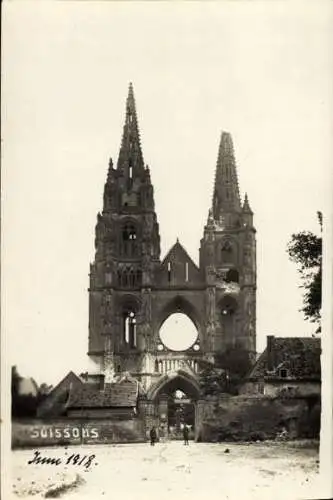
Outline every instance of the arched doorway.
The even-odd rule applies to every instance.
[[[195,424],[195,406],[196,402],[190,398],[188,394],[179,389],[177,389],[168,395],[168,435],[169,439],[182,439],[182,432],[185,425],[190,431],[190,437],[194,438]]]
[[[180,370],[164,375],[148,392],[148,397],[153,401],[158,421],[158,431],[160,439],[182,439],[184,425],[186,425],[190,431],[190,439],[194,437],[196,421],[196,404],[200,394],[200,389],[198,381],[192,375],[185,370]]]

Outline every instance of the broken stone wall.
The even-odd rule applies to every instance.
[[[196,418],[196,440],[207,442],[254,440],[274,439],[284,428],[287,432],[287,437],[291,439],[300,438],[319,438],[320,424],[320,402],[303,397],[285,398],[278,398],[263,396],[231,396],[227,395],[199,401],[197,405]]]
[[[311,396],[316,394],[320,395],[321,387],[321,382],[310,382],[306,381],[302,382],[298,381],[282,381],[280,380],[275,382],[273,381],[256,382],[258,381],[250,382],[246,382],[241,389],[241,394],[256,394],[260,393],[260,388],[265,396],[278,396],[283,393],[287,394],[289,392],[292,394],[299,396]]]

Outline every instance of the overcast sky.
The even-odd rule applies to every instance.
[[[36,377],[37,382],[57,383],[71,368],[77,372],[87,369],[89,264],[94,258],[94,229],[97,212],[102,209],[102,195],[110,156],[117,160],[125,113],[125,103],[129,81],[133,82],[145,161],[150,166],[162,243],[162,258],[178,237],[193,259],[198,263],[198,249],[211,202],[220,131],[229,131],[233,136],[241,195],[247,192],[255,217],[258,256],[257,343],[259,352],[264,348],[267,334],[280,336],[311,335],[316,328],[302,319],[300,282],[295,265],[288,258],[286,247],[292,233],[306,229],[318,232],[316,212],[326,210],[331,179],[332,143],[332,10],[330,2],[291,2],[148,3],[132,2],[12,2],[5,5],[3,32],[3,161],[3,326],[11,364],[16,364],[23,375]]]

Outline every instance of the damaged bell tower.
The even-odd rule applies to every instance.
[[[247,193],[241,205],[234,151],[231,135],[226,132],[222,132],[218,155],[212,204],[200,248],[200,267],[204,272],[208,295],[207,306],[207,332],[211,341],[211,349],[212,353],[220,352],[226,349],[241,349],[247,351],[251,361],[255,361],[256,343],[256,250],[255,229],[253,225],[253,213],[250,207]]]

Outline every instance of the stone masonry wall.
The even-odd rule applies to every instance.
[[[265,381],[264,384],[260,382],[248,382],[244,384],[241,390],[242,394],[259,394],[259,386],[263,386],[263,394],[267,396],[279,396],[283,392],[291,392],[298,396],[305,397],[317,394],[320,395],[321,386],[321,382],[309,382],[307,381],[303,382],[297,381],[275,382],[271,382]]]
[[[208,442],[226,441],[274,439],[283,428],[287,430],[289,438],[319,438],[320,422],[320,405],[318,401],[314,403],[305,398],[275,398],[263,396],[227,396],[204,401],[200,400],[197,404],[196,417],[196,440]]]
[[[25,447],[35,447],[59,445],[104,444],[111,443],[144,442],[145,438],[143,423],[140,419],[122,420],[117,421],[97,419],[86,420],[74,419],[56,419],[52,420],[31,419],[27,420],[15,421],[12,424],[12,448]]]

